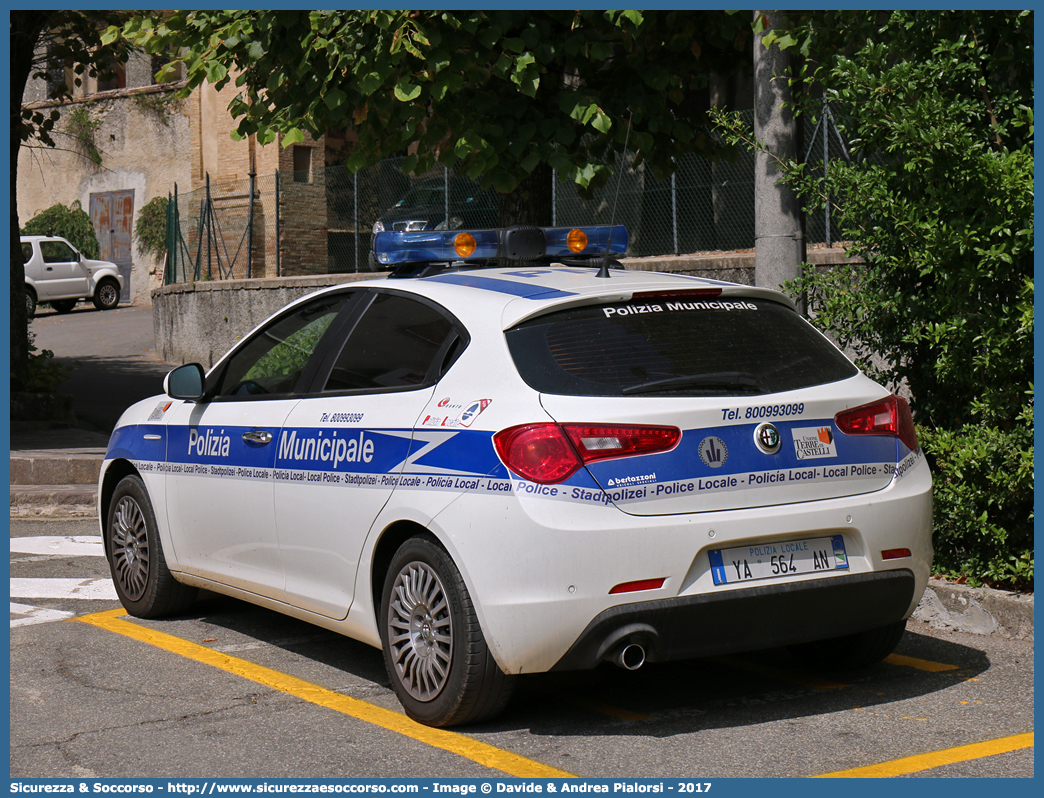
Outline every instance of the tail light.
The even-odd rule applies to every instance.
[[[562,482],[586,464],[593,461],[668,451],[676,446],[681,436],[679,428],[658,426],[534,423],[507,428],[494,435],[494,444],[500,458],[511,471],[533,482],[541,484],[552,484]]]
[[[658,589],[662,587],[666,578],[640,580],[619,584],[610,589],[609,594],[614,595],[624,593],[635,592]]]
[[[898,438],[912,451],[918,448],[919,444],[911,412],[907,401],[901,397],[893,395],[882,400],[838,413],[835,417],[835,423],[842,432],[852,435],[891,435]]]
[[[911,551],[907,548],[895,548],[897,549],[881,550],[881,558],[884,560],[898,559],[911,557]]]

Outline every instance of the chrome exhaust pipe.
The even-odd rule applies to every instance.
[[[644,648],[640,645],[632,643],[617,647],[609,658],[612,662],[622,668],[632,671],[639,669],[644,663],[646,657]]]

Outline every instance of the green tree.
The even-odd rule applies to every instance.
[[[166,253],[167,223],[167,215],[170,202],[167,196],[158,195],[142,206],[138,213],[138,217],[135,223],[134,236],[140,250],[160,258]]]
[[[93,225],[89,216],[77,200],[70,206],[56,204],[32,217],[21,230],[23,235],[43,235],[63,237],[87,258],[99,258],[100,248]]]
[[[833,161],[828,176],[805,174],[800,164],[789,164],[788,177],[811,207],[834,198],[833,216],[863,264],[819,272],[809,267],[792,290],[805,293],[816,322],[858,355],[863,367],[895,386],[905,384],[911,391],[922,443],[935,472],[936,565],[942,572],[995,582],[1032,580],[1033,431],[1033,16],[1029,12],[834,12],[810,15],[795,36],[776,45],[802,47],[812,62],[806,80],[818,80],[841,123],[854,157],[852,163]],[[750,137],[726,119],[733,138]]]
[[[719,12],[657,11],[181,11],[166,15],[139,18],[106,36],[113,41],[122,33],[151,52],[182,46],[189,91],[206,80],[220,88],[232,80],[241,90],[228,109],[239,120],[236,136],[256,135],[265,144],[281,132],[284,145],[300,141],[304,130],[316,136],[331,128],[354,130],[358,140],[346,162],[352,172],[416,144],[402,171],[424,173],[437,161],[449,165],[460,159],[462,172],[508,195],[502,204],[510,221],[549,223],[551,168],[587,187],[603,185],[612,172],[608,165],[626,147],[662,178],[673,172],[675,158],[694,149],[715,150],[716,144],[703,131],[708,73],[749,68],[752,34],[745,20]]]
[[[113,12],[41,10],[11,10],[10,15],[10,39],[11,89],[10,102],[11,142],[11,216],[10,329],[11,387],[13,391],[23,390],[30,381],[30,351],[24,289],[24,275],[19,236],[17,194],[18,156],[21,146],[55,147],[55,125],[60,115],[58,108],[24,108],[22,100],[30,76],[48,80],[50,98],[58,100],[69,95],[71,88],[65,78],[66,66],[72,70],[74,84],[79,85],[84,76],[108,77],[114,62],[125,58],[129,42],[123,40],[102,48],[101,34],[109,26],[122,23],[126,15]]]

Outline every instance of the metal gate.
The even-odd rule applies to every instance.
[[[131,242],[132,238],[134,201],[134,189],[90,194],[90,215],[100,247],[100,258],[114,263],[122,277],[124,283],[120,301],[125,304],[130,301],[131,293],[132,251]]]

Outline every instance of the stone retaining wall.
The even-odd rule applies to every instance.
[[[152,292],[153,314],[156,351],[163,360],[174,363],[200,362],[207,369],[240,339],[261,322],[294,299],[323,287],[374,278],[382,275],[362,273],[354,274],[240,280],[206,281],[165,286]],[[627,259],[622,260],[629,269],[667,272],[705,277],[751,285],[754,281],[754,252],[750,251]],[[841,248],[823,248],[808,251],[809,263],[827,265],[850,261]]]

